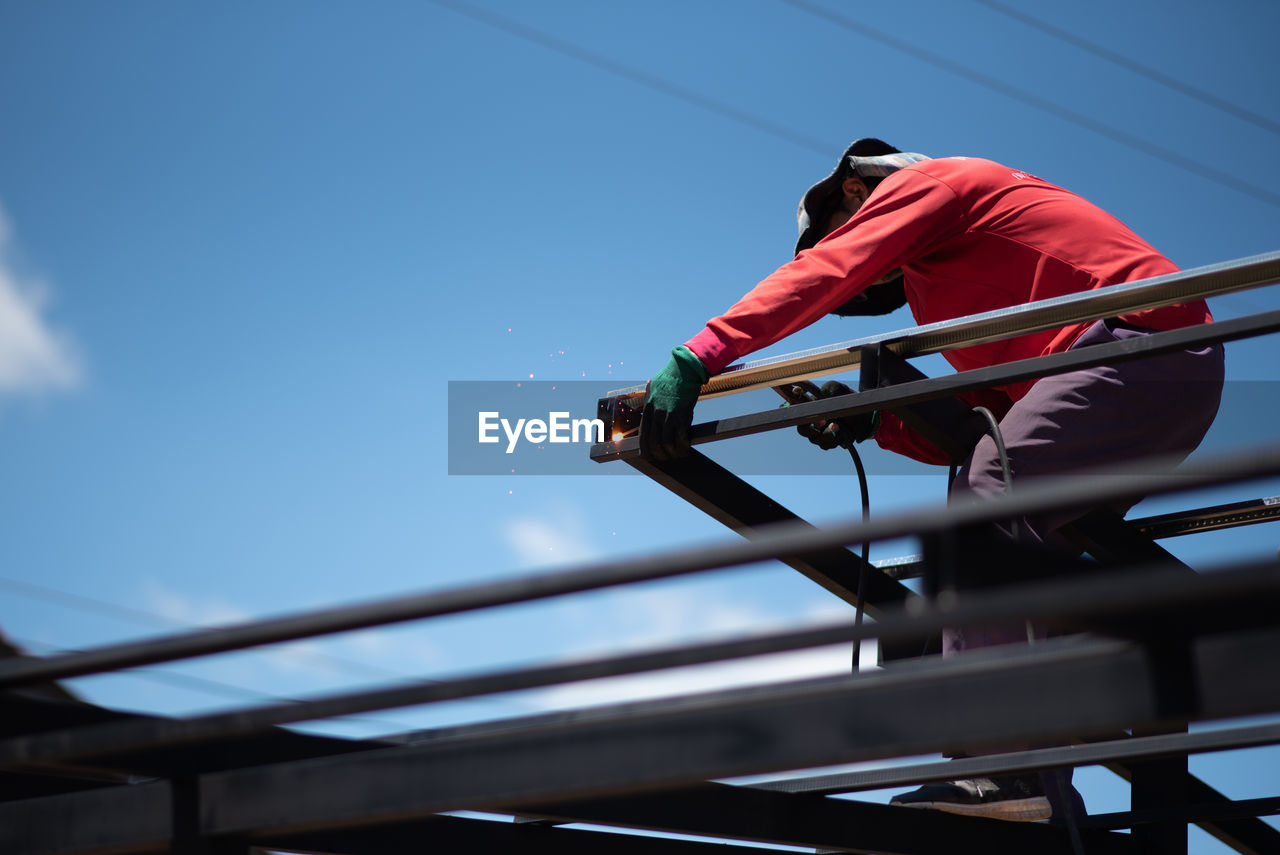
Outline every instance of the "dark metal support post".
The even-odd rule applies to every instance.
[[[172,837],[169,848],[169,855],[251,855],[252,848],[249,843],[237,838],[212,838],[201,834],[201,798],[199,780],[197,776],[182,775],[172,779]]]
[[[198,780],[190,776],[180,776],[172,779],[172,838],[169,850],[170,855],[212,855],[206,841],[200,835],[200,823],[199,810],[200,798]]]
[[[1189,772],[1187,755],[1175,756],[1137,763],[1132,766],[1131,791],[1131,810],[1135,812],[1160,810],[1168,812],[1169,820],[1134,827],[1133,834],[1138,855],[1187,855],[1187,839],[1185,815],[1189,799]],[[1200,706],[1198,676],[1192,665],[1193,650],[1190,639],[1182,635],[1172,634],[1157,638],[1147,646],[1156,700],[1163,719],[1187,721]],[[1134,735],[1149,735],[1153,733],[1186,733],[1185,725],[1175,729],[1166,728],[1153,731],[1137,731]]]
[[[1169,811],[1170,821],[1135,826],[1132,831],[1137,855],[1187,855],[1187,827],[1184,816],[1188,801],[1188,762],[1185,756],[1143,762],[1132,767],[1131,792],[1131,810],[1135,812],[1150,810]]]
[[[967,405],[954,396],[918,402],[911,404],[886,406],[885,410],[898,418],[908,427],[928,440],[949,456],[957,464],[963,462],[985,431],[985,421]],[[860,392],[886,388],[903,383],[929,380],[929,378],[900,356],[881,344],[862,348],[859,387]]]

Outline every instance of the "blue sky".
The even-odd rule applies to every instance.
[[[668,351],[789,257],[796,200],[853,137],[879,136],[906,150],[991,157],[1065,185],[1109,209],[1184,268],[1275,250],[1280,214],[1274,33],[1280,8],[1267,2],[1020,3],[1040,20],[1266,118],[1270,129],[1156,83],[975,0],[927,0],[900,9],[831,0],[619,4],[442,2],[0,5],[0,513],[0,627],[36,652],[89,647],[177,626],[242,619],[465,583],[724,537],[724,530],[641,477],[448,476],[446,409],[449,381],[586,380],[631,385],[658,369]],[[81,680],[74,685],[99,703],[173,713],[368,683],[836,617],[844,607],[790,571],[766,567],[182,665],[143,677]],[[766,492],[819,521],[857,513],[856,483],[846,476],[754,479]],[[369,733],[542,708],[542,696],[491,700],[443,711],[389,711],[340,730]],[[1273,405],[1274,341],[1232,347],[1228,377],[1260,406]],[[903,311],[882,320],[824,320],[769,351],[783,353],[911,325]],[[922,467],[920,474],[876,477],[871,495],[876,510],[941,500],[943,475]],[[1175,544],[1192,561],[1275,554],[1274,528]],[[1249,781],[1274,795],[1277,763],[1237,758],[1213,782]],[[1213,300],[1219,318],[1280,307],[1270,289]],[[1266,430],[1228,419],[1210,439],[1216,449],[1267,439]],[[767,672],[811,674],[843,661],[838,651]],[[1100,778],[1086,794],[1093,809],[1117,809],[1115,787]],[[1198,500],[1239,499],[1280,492],[1278,485],[1251,485]],[[813,9],[866,20],[873,32],[842,26]]]

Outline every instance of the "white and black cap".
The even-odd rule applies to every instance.
[[[931,159],[923,154],[902,152],[879,139],[863,138],[853,142],[841,156],[834,170],[827,176],[807,190],[803,196],[797,210],[797,220],[799,235],[795,250],[796,254],[813,246],[819,240],[814,225],[823,223],[829,215],[831,204],[842,182],[851,175],[867,178],[882,178],[906,166]]]

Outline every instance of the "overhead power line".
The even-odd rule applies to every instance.
[[[190,628],[189,624],[145,610],[21,580],[0,576],[0,588],[29,598],[36,599],[84,612],[164,629]],[[186,673],[137,667],[129,672],[134,676],[224,697],[262,699],[290,703],[302,703],[299,699],[285,697]],[[347,659],[321,650],[306,650],[307,655],[349,672],[368,677],[372,673],[388,678],[420,680],[427,683],[439,682],[412,677],[400,671]],[[48,652],[70,653],[79,651],[30,639],[9,638],[30,648],[38,647]],[[408,726],[397,721],[352,715],[348,720],[365,722],[403,730]]]
[[[301,704],[307,702],[301,699],[285,697],[186,673],[145,668],[129,670],[127,675],[182,688],[240,700],[254,700],[290,704]],[[30,650],[37,649],[44,650],[44,655],[80,653],[84,651],[67,648],[34,639],[9,636],[11,640]],[[344,722],[359,722],[404,730],[406,724],[387,719],[354,714],[341,717]]]
[[[101,616],[107,616],[161,629],[190,628],[190,624],[148,611],[9,577],[0,577],[0,589],[6,589],[22,595]],[[347,659],[324,651],[312,650],[306,654],[313,659],[321,659],[340,669],[366,677],[372,674],[396,678],[405,678],[409,676],[401,672],[370,664]]]
[[[0,589],[86,613],[109,617],[163,629],[192,628],[191,624],[138,608],[9,577],[0,576]],[[142,678],[205,691],[211,694],[234,697],[249,697],[301,704],[302,700],[269,694],[258,690],[184,673],[135,667],[130,673]],[[323,650],[304,648],[305,655],[312,660],[320,660],[341,670],[367,677],[373,674],[390,680],[437,684],[442,681],[412,675],[400,670],[349,659]],[[409,725],[387,719],[376,719],[365,716],[345,717],[349,721],[362,721],[407,730]],[[10,636],[13,641],[58,652],[79,652],[68,648],[60,648],[47,642],[17,639]],[[493,698],[482,697],[475,700],[485,703],[500,703]]]
[[[1255,186],[1233,175],[1080,113],[900,39],[860,21],[855,21],[804,0],[780,0],[789,5],[973,82],[1176,167],[1279,208],[1280,195]],[[788,126],[765,118],[611,58],[512,19],[456,0],[429,0],[435,5],[662,94],[757,130],[815,153],[829,155],[832,147],[825,142],[797,133]]]
[[[453,0],[429,0],[434,4],[493,28],[498,29],[651,90],[744,125],[823,156],[830,156],[832,147],[829,143],[798,133],[788,126],[757,115],[634,67],[623,64],[603,55],[501,15]]]
[[[1212,93],[1175,78],[1167,74],[1019,10],[997,0],[972,0],[978,3],[1071,45],[1185,96],[1271,132],[1280,135],[1280,123],[1224,99]]]
[[[868,39],[1052,115],[1171,165],[1274,206],[1280,207],[1280,195],[1266,190],[1198,160],[1150,142],[1135,135],[1072,110],[1026,90],[1013,86],[998,78],[985,74],[878,29],[862,20],[854,20],[806,0],[780,0],[786,4]]]

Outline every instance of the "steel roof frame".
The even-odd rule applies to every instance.
[[[1280,711],[1280,683],[1254,680],[1255,665],[1280,656],[1280,576],[1273,565],[1242,566],[1199,577],[1155,547],[1150,537],[1274,520],[1268,504],[1246,503],[1128,523],[1100,516],[1076,531],[1113,575],[1048,579],[1005,589],[922,598],[878,568],[869,574],[873,628],[841,625],[472,676],[434,685],[397,686],[182,721],[132,716],[24,693],[55,680],[399,621],[420,619],[778,558],[851,603],[862,563],[846,545],[911,533],[926,545],[922,572],[934,580],[954,531],[1050,508],[1092,506],[1125,495],[1179,492],[1280,474],[1280,447],[1187,467],[1178,479],[1137,471],[1123,492],[1103,485],[1026,491],[994,501],[815,528],[701,454],[662,463],[641,459],[628,439],[593,448],[596,459],[622,459],[749,538],[736,542],[198,632],[183,633],[48,659],[0,661],[0,782],[0,851],[25,855],[154,852],[244,855],[254,847],[385,855],[426,840],[436,853],[522,847],[532,851],[703,852],[722,845],[555,827],[581,822],[845,852],[928,853],[957,846],[991,852],[1178,852],[1193,821],[1241,853],[1278,851],[1280,834],[1257,818],[1280,810],[1280,797],[1233,802],[1185,772],[1190,753],[1277,743],[1280,727],[1272,725],[1187,734],[1188,723]],[[895,665],[885,671],[471,725],[376,741],[321,739],[278,730],[280,723],[796,648],[873,635],[915,650],[940,627],[1016,615],[1052,618],[1093,635]],[[1133,810],[1078,819],[1074,828],[1004,823],[825,798],[873,785],[1102,762],[1133,781]],[[1152,305],[1280,281],[1280,252],[834,348],[857,361],[932,352]],[[889,370],[886,388],[695,427],[696,443],[876,408],[912,408],[962,391],[1200,343],[1280,330],[1280,313],[1265,314],[1156,335],[1135,346],[1097,348],[933,380]],[[865,774],[743,786],[706,783],[714,778],[1004,743],[1011,739],[1064,746]],[[455,809],[490,809],[529,821],[505,824],[438,814]],[[817,372],[830,351],[804,364]],[[728,372],[741,389],[746,369]]]

